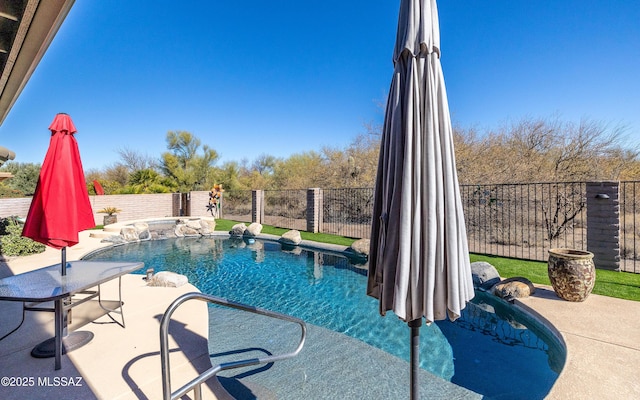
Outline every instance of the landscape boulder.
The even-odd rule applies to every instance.
[[[149,229],[149,225],[146,223],[142,222],[138,222],[138,223],[133,224],[133,226],[137,233],[137,236],[138,240],[143,241],[149,240],[151,239],[151,235]]]
[[[127,243],[122,236],[118,234],[119,235],[112,235],[105,238],[101,240],[101,242],[110,243],[117,244],[115,245],[123,244]]]
[[[496,268],[489,263],[481,261],[471,263],[471,268],[473,283],[474,287],[484,290],[488,290],[496,284],[500,282],[501,280],[500,276]]]
[[[246,229],[243,234],[244,237],[248,237],[252,238],[255,237],[261,233],[263,226],[259,223],[251,223]]]
[[[523,277],[512,277],[504,280],[494,286],[493,291],[494,295],[509,301],[518,298],[525,298],[535,293],[535,288],[531,281]]]
[[[152,240],[152,238],[151,234],[149,230],[145,230],[138,233],[138,239],[141,241],[145,241]]]
[[[154,221],[149,222],[138,222],[128,225],[123,226],[120,230],[119,234],[110,236],[101,241],[119,244],[150,240],[154,240],[177,237],[213,235],[215,228],[215,220],[211,218],[191,218],[189,219],[181,219],[162,221],[158,222]]]
[[[359,239],[352,243],[352,244],[349,248],[358,256],[368,259],[369,255],[370,245],[370,240],[368,239]]]
[[[300,232],[297,230],[291,230],[284,233],[279,240],[282,243],[286,245],[294,245],[296,246],[300,244],[302,240]]]
[[[215,230],[216,223],[215,219],[202,219],[199,221],[200,225],[200,233],[203,235],[211,235]]]
[[[183,275],[168,271],[162,271],[153,275],[151,279],[147,283],[148,286],[157,287],[179,287],[187,283],[188,283],[188,278],[184,275]]]
[[[132,226],[128,225],[121,228],[120,232],[120,236],[124,239],[125,242],[134,242],[139,240],[138,233],[134,226]]]
[[[201,236],[199,231],[200,227],[199,223],[195,224],[191,222],[186,224],[182,223],[177,224],[175,230],[175,234],[177,237],[194,236]]]
[[[233,236],[243,236],[244,233],[247,228],[247,227],[244,223],[241,223],[234,225],[229,232],[230,235]]]

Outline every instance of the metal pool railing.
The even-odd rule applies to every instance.
[[[195,399],[202,400],[202,394],[201,385],[221,371],[262,364],[266,364],[294,357],[300,353],[306,340],[306,325],[303,320],[283,314],[231,301],[214,296],[196,292],[181,295],[169,305],[160,322],[160,345],[162,372],[163,400],[170,400],[178,399],[193,390]],[[171,391],[169,350],[168,345],[169,325],[172,315],[179,306],[189,300],[198,300],[265,316],[298,324],[301,329],[301,337],[298,345],[295,350],[289,353],[259,358],[255,358],[224,363],[213,366],[174,392]]]

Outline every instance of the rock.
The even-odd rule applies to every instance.
[[[120,235],[124,240],[126,242],[134,242],[139,240],[138,233],[138,231],[132,226],[125,226],[121,228]]]
[[[535,293],[535,288],[531,281],[523,277],[515,277],[506,279],[494,286],[493,291],[495,295],[504,299],[509,300],[516,298],[525,298]]]
[[[370,246],[370,240],[368,239],[359,239],[354,242],[350,247],[351,250],[357,255],[363,257],[368,258],[369,254]]]
[[[369,263],[368,265],[370,240],[368,239],[359,239],[354,242],[350,247],[345,250],[345,255],[352,265],[356,266],[356,268],[368,270]]]
[[[141,223],[135,223],[133,226],[137,233],[138,239],[138,240],[142,241],[151,240],[151,234],[149,230],[149,225],[146,223],[139,222]]]
[[[175,229],[175,233],[177,237],[192,236],[200,236],[199,230],[187,225],[178,224]],[[198,223],[198,227],[199,229],[199,225]]]
[[[246,229],[243,234],[244,237],[255,237],[260,234],[263,227],[260,223],[251,223]]]
[[[138,222],[133,225],[137,232],[142,232],[146,230],[149,230],[149,225],[146,223],[142,222]]]
[[[300,244],[302,240],[300,233],[298,230],[291,230],[284,233],[279,240],[282,243],[288,245],[294,245],[296,246]]]
[[[240,223],[235,225],[234,225],[229,232],[230,235],[233,236],[242,236],[247,228],[247,227],[244,223]]]
[[[138,235],[138,239],[141,241],[145,241],[150,240],[152,239],[151,234],[149,230],[147,230],[140,232]]]
[[[210,218],[203,219],[201,218],[182,219],[159,223],[153,222],[151,224],[144,222],[138,222],[131,225],[124,226],[121,230],[119,235],[115,235],[120,239],[108,238],[103,242],[110,242],[119,244],[138,241],[155,240],[178,237],[210,235],[214,233],[216,223],[214,219]]]
[[[190,229],[195,230],[193,231],[199,232],[201,228],[201,225],[200,220],[188,220],[183,224]]]
[[[174,238],[176,237],[175,233],[175,229],[170,230],[172,231],[164,230],[150,230],[151,238],[151,240],[160,240],[170,238]]]
[[[201,219],[200,222],[200,233],[203,235],[211,235],[215,230],[216,223],[214,219],[207,220],[205,219]]]
[[[471,269],[474,287],[486,290],[488,290],[496,284],[500,282],[501,280],[500,276],[497,270],[490,263],[481,261],[471,263]]]
[[[172,272],[166,271],[162,271],[155,274],[147,283],[148,286],[159,287],[179,287],[187,283],[188,283],[188,278],[184,275],[179,274]]]
[[[121,244],[125,244],[126,242],[122,236],[118,235],[112,235],[101,240],[101,242],[106,243]]]

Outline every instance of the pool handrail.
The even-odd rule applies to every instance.
[[[160,345],[162,372],[163,400],[170,400],[178,399],[193,389],[195,400],[202,400],[201,385],[219,372],[225,370],[269,363],[294,357],[299,354],[303,347],[306,339],[307,330],[305,322],[298,318],[268,310],[235,302],[222,298],[198,292],[190,292],[180,296],[170,304],[162,317],[160,324]],[[169,351],[168,346],[168,329],[172,314],[181,304],[193,299],[241,310],[298,324],[301,328],[301,336],[299,344],[293,352],[283,354],[223,363],[213,366],[174,392],[171,392]]]

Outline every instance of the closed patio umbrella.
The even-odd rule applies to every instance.
[[[435,0],[401,0],[397,34],[393,58],[394,72],[386,107],[375,190],[367,294],[379,299],[381,315],[390,310],[411,326],[411,398],[418,397],[419,329],[424,320],[428,323],[449,317],[452,321],[458,318],[467,301],[474,297],[464,218],[456,170],[450,117],[440,59],[440,47],[437,8]]]
[[[56,115],[49,128],[51,132],[50,144],[43,162],[35,192],[30,207],[23,230],[22,235],[56,249],[61,249],[61,267],[62,275],[66,275],[66,247],[73,246],[78,243],[78,232],[95,227],[92,208],[89,199],[77,142],[74,135],[77,131],[69,115],[61,113]]]
[[[61,249],[61,275],[65,277],[67,268],[66,257],[66,248],[75,245],[79,242],[78,233],[95,226],[92,208],[89,199],[77,142],[74,136],[76,129],[69,115],[62,113],[58,113],[49,127],[51,134],[50,143],[42,165],[37,185],[23,229],[22,235],[56,249]],[[64,338],[64,350],[68,352],[91,340],[94,335],[90,332],[74,332]],[[38,345],[31,354],[36,357],[53,357],[55,353],[55,340],[52,338]],[[66,315],[63,322],[66,334]]]

